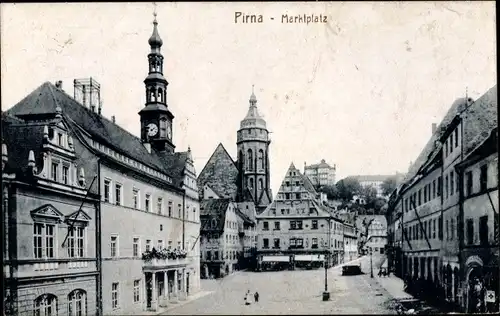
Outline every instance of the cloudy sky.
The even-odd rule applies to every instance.
[[[494,2],[474,2],[280,3],[158,3],[159,34],[164,42],[162,52],[165,58],[164,73],[169,82],[168,103],[174,115],[174,140],[178,150],[192,148],[198,173],[218,144],[222,143],[232,156],[236,157],[236,131],[248,108],[248,100],[254,83],[260,113],[264,116],[271,132],[271,184],[275,193],[291,161],[302,169],[304,162],[315,163],[322,159],[337,166],[337,179],[354,174],[387,174],[406,171],[430,137],[432,122],[439,123],[454,100],[465,95],[466,87],[473,98],[477,98],[496,83],[496,20]],[[138,113],[145,101],[143,81],[147,74],[148,39],[152,31],[152,3],[1,4],[1,110],[8,109],[45,81],[63,80],[63,87],[69,94],[73,94],[72,81],[76,78],[93,77],[100,83],[104,116],[115,116],[119,125],[137,135],[140,127]],[[319,14],[328,16],[328,24],[281,24],[281,15]],[[263,24],[234,23],[236,11],[263,16]]]

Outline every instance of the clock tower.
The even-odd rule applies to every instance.
[[[175,147],[172,140],[172,124],[174,116],[170,111],[166,102],[168,82],[163,75],[163,57],[161,53],[161,47],[163,42],[159,35],[157,27],[156,12],[154,15],[153,32],[148,41],[152,51],[148,54],[148,60],[149,68],[148,75],[144,81],[145,85],[146,99],[145,107],[139,112],[141,123],[141,139],[143,143],[149,143],[156,150],[162,152],[174,152]]]

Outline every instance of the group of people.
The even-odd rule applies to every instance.
[[[247,294],[246,292],[244,299],[245,301],[245,305],[250,305],[251,303],[252,297],[252,293],[251,295],[250,290],[247,290]],[[254,302],[257,303],[259,300],[259,293],[256,291],[253,295]]]

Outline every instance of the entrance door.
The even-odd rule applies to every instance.
[[[151,308],[152,306],[152,275],[151,273],[147,273],[145,274],[146,284],[146,300],[147,308]]]
[[[186,280],[186,294],[189,295],[189,287],[190,283],[189,281],[190,275],[191,274],[187,273]]]

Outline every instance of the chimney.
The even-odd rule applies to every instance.
[[[144,147],[147,149],[148,153],[151,153],[151,144],[149,143],[144,143]]]
[[[99,101],[98,99],[99,104],[98,109],[98,114],[101,115],[102,110],[102,106],[103,102],[101,98]]]
[[[116,119],[114,115],[111,117],[112,122],[115,123],[116,123]]]
[[[56,88],[61,89],[61,91],[63,86],[63,82],[62,80],[58,80],[55,84]]]
[[[437,126],[437,124],[436,123],[432,123],[432,135],[436,132]]]

